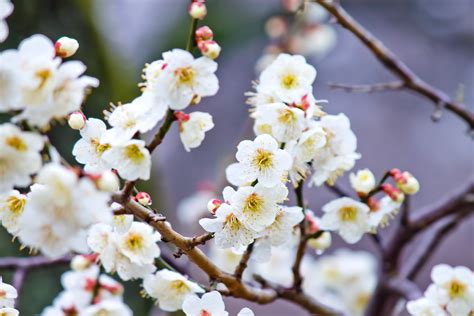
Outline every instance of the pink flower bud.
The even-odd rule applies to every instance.
[[[197,1],[193,1],[190,5],[188,9],[188,11],[190,15],[192,18],[202,20],[207,14],[207,9],[205,3]]]
[[[174,116],[179,123],[185,122],[189,120],[190,119],[190,115],[185,113],[181,111],[176,111],[174,114]]]
[[[386,184],[388,183],[384,184],[383,184],[380,186],[383,192],[393,200],[394,202],[401,203],[404,201],[404,194],[390,184]]]
[[[316,219],[313,213],[308,211],[305,216],[305,219],[308,224],[308,232],[309,234],[313,234],[319,231],[320,229]]]
[[[199,28],[198,28],[195,33],[195,40],[198,44],[200,41],[211,40],[213,39],[213,31],[207,26],[203,26]]]
[[[411,173],[407,172],[403,172],[400,178],[397,182],[397,186],[403,193],[411,195],[416,194],[419,190],[420,186],[418,181]]]
[[[79,130],[83,128],[85,125],[87,119],[85,115],[80,111],[78,111],[70,114],[68,120],[68,124],[71,128],[75,130]]]
[[[135,197],[135,200],[139,203],[144,206],[148,206],[152,204],[152,200],[150,195],[146,192],[138,192]]]
[[[217,210],[221,205],[222,203],[222,201],[218,199],[212,199],[208,202],[207,207],[209,211],[209,212],[215,215],[215,214]]]
[[[61,37],[56,41],[55,46],[56,55],[62,58],[65,58],[70,57],[75,54],[79,47],[79,43],[75,39],[67,37]]]
[[[207,40],[205,41],[201,41],[198,43],[198,47],[202,54],[203,55],[211,59],[216,59],[219,55],[221,51],[221,47],[215,41],[211,40]]]

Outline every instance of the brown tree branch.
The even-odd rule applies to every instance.
[[[248,262],[250,258],[254,248],[254,243],[250,243],[252,244],[249,244],[240,261],[235,270],[234,275],[236,278],[240,280],[241,279],[244,272],[248,265]]]
[[[138,218],[148,223],[158,231],[162,235],[163,239],[177,247],[183,251],[193,263],[209,276],[210,280],[223,283],[228,289],[231,296],[244,299],[261,304],[267,304],[272,302],[279,298],[288,300],[304,308],[315,315],[338,315],[338,313],[301,293],[295,293],[289,294],[288,291],[282,291],[278,288],[271,288],[261,289],[253,287],[243,282],[232,275],[222,271],[197,247],[190,248],[188,244],[192,243],[192,238],[186,237],[173,230],[166,222],[153,220],[156,214],[152,213],[149,209],[130,199],[124,203],[121,194],[114,195],[114,201],[118,203],[122,203],[123,207]]]
[[[362,85],[354,85],[334,83],[328,83],[329,87],[334,90],[342,90],[346,92],[352,92],[371,93],[384,91],[388,91],[401,90],[406,87],[404,81],[392,81],[394,82],[381,83]]]
[[[338,4],[338,1],[318,0],[313,0],[323,7],[331,14],[332,14],[339,24],[355,35],[373,54],[385,67],[403,82],[403,87],[432,101],[436,109],[437,117],[441,108],[445,108],[453,113],[468,124],[470,130],[474,130],[474,113],[468,110],[465,105],[457,102],[453,100],[443,92],[433,87],[421,79],[390,50],[378,39],[374,36],[354,19]]]

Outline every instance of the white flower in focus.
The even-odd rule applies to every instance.
[[[441,306],[435,302],[425,297],[412,301],[408,301],[406,308],[410,315],[415,316],[447,316],[447,314]]]
[[[177,110],[181,110],[187,107],[191,102],[195,96],[204,97],[215,95],[219,89],[218,79],[214,73],[217,69],[217,63],[206,57],[194,58],[191,53],[180,49],[172,49],[174,50],[163,53],[163,61],[166,65],[162,72],[158,76],[152,92],[163,98],[171,109]]]
[[[88,252],[86,240],[87,231],[94,224],[111,220],[112,212],[108,204],[111,195],[98,190],[93,182],[85,177],[79,179],[74,172],[58,164],[51,163],[44,166],[37,176],[36,181],[27,196],[28,200],[19,223],[20,230],[18,234],[20,241],[25,245],[33,249],[38,249],[48,257],[59,257],[71,251],[82,253]]]
[[[89,118],[86,122],[85,126],[80,130],[81,139],[78,140],[74,146],[72,152],[78,162],[84,164],[84,171],[94,173],[111,169],[108,165],[102,158],[102,154],[111,148],[111,144],[104,142],[106,141],[104,134],[106,131],[106,125],[101,119]]]
[[[109,166],[117,170],[118,173],[121,178],[132,181],[139,179],[148,180],[150,176],[151,166],[151,160],[149,151],[145,146],[145,141],[132,139],[126,142],[119,144],[113,146],[102,154],[102,157]]]
[[[225,310],[225,306],[224,302],[220,293],[216,291],[213,291],[206,293],[200,298],[196,296],[187,296],[183,302],[182,309],[186,316],[200,316],[204,315],[209,316],[226,316],[229,314]]]
[[[207,113],[201,112],[192,112],[183,120],[179,122],[179,126],[180,138],[184,146],[185,150],[189,152],[192,148],[196,148],[200,146],[205,137],[205,132],[211,130],[214,126],[213,120],[211,115]]]
[[[8,36],[9,32],[8,27],[5,20],[8,16],[12,14],[14,7],[10,0],[0,0],[0,43],[4,41]]]
[[[235,211],[235,216],[246,226],[255,231],[260,232],[273,223],[280,208],[277,204],[282,202],[287,197],[288,191],[284,185],[277,186],[272,188],[267,188],[259,183],[254,186],[240,187],[233,196],[229,200],[230,204]]]
[[[127,232],[118,236],[117,245],[118,243],[118,250],[125,256],[129,258],[132,263],[144,265],[153,263],[155,258],[160,255],[160,250],[156,242],[162,239],[159,233],[155,232],[151,226],[147,224],[138,222],[133,222]]]
[[[181,309],[184,301],[188,296],[196,296],[196,293],[203,293],[204,291],[199,285],[187,279],[181,274],[165,269],[156,272],[156,274],[147,276],[143,282],[143,286],[147,294],[157,300],[161,309],[165,311],[175,311]]]
[[[395,202],[389,197],[385,195],[377,204],[377,209],[371,209],[369,216],[369,222],[372,230],[376,231],[377,227],[384,227],[388,225],[389,220],[394,218],[398,212],[401,206],[401,203]]]
[[[358,242],[362,237],[364,233],[368,232],[369,228],[369,214],[370,210],[367,205],[347,197],[341,197],[343,198],[336,199],[326,204],[322,208],[324,214],[321,220],[321,226],[320,228],[324,230],[337,231],[345,241],[352,244]]]
[[[215,233],[215,239],[216,245],[220,248],[229,248],[233,247],[239,249],[245,248],[251,243],[252,243],[256,236],[256,232],[246,227],[246,225],[239,220],[235,213],[234,209],[228,204],[223,203],[217,210],[214,218],[204,218],[198,221],[199,223],[206,231]]]
[[[13,308],[14,304],[14,300],[18,297],[17,291],[14,287],[8,284],[4,283],[3,282],[0,277],[0,306],[3,307]]]
[[[83,316],[132,316],[133,314],[132,310],[124,303],[118,300],[106,300],[90,306],[81,311],[80,315]]]
[[[40,151],[42,150],[44,143],[41,136],[32,132],[25,132],[13,124],[8,123],[0,124],[0,194],[9,191],[14,186],[25,187],[31,183],[31,175],[37,172],[41,168],[42,162]]]
[[[312,85],[316,77],[316,71],[313,66],[307,64],[305,58],[302,56],[296,55],[280,54],[261,74],[259,80],[259,85],[265,90],[269,90],[285,103],[290,103],[299,99],[312,91]]]
[[[269,240],[272,246],[279,246],[285,244],[289,239],[293,232],[294,227],[302,221],[304,217],[304,215],[301,207],[290,207],[282,206],[278,212],[272,224],[265,229],[264,233],[265,237]]]
[[[259,184],[267,187],[271,187],[281,183],[284,175],[291,168],[292,162],[291,156],[286,151],[279,149],[277,141],[269,135],[264,134],[257,137],[254,141],[246,140],[239,143],[236,157],[239,163],[231,165],[226,169],[227,178],[232,184],[241,185],[258,180]]]
[[[316,122],[315,125],[322,127],[326,134],[326,145],[318,151],[312,162],[314,173],[310,183],[320,186],[325,182],[329,184],[333,184],[337,178],[345,172],[353,168],[356,160],[360,158],[360,154],[356,153],[357,141],[356,137],[350,128],[350,120],[342,113],[338,115],[326,115],[322,117],[320,121]]]
[[[298,108],[289,106],[283,103],[273,103],[259,106],[253,115],[256,120],[255,122],[256,126],[270,126],[269,133],[272,136],[279,142],[287,142],[298,139],[301,135],[306,126],[305,114],[304,111]],[[258,136],[266,131],[257,128],[255,132]]]
[[[474,274],[469,268],[461,266],[453,267],[445,264],[441,264],[434,267],[431,273],[431,278],[433,281],[434,285],[430,286],[433,293],[432,297],[435,297],[436,302],[441,305],[446,306],[446,310],[453,315],[468,315],[474,307]]]
[[[165,115],[168,106],[162,102],[154,102],[158,100],[149,93],[145,93],[129,103],[116,107],[108,117],[108,121],[112,128],[108,131],[111,143],[114,144],[129,140],[138,132],[143,133],[147,132],[153,128]]]
[[[368,194],[369,192],[375,188],[376,182],[375,177],[372,172],[368,169],[362,169],[357,171],[357,173],[351,173],[350,176],[350,182],[353,189],[358,193]]]
[[[0,195],[0,219],[3,226],[7,229],[10,234],[15,235],[17,234],[20,228],[19,224],[18,224],[20,216],[23,214],[24,209],[27,202],[27,197],[23,194],[16,190],[13,190],[6,194]]]

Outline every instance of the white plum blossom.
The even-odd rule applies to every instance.
[[[8,193],[0,195],[0,219],[1,223],[7,230],[11,235],[16,235],[20,229],[19,223],[19,219],[22,215],[27,201],[26,195],[22,194],[17,190],[13,190]]]
[[[131,102],[117,107],[112,111],[108,117],[108,121],[112,128],[108,131],[110,139],[113,144],[131,139],[137,132],[144,133],[152,129],[165,115],[167,108],[166,104],[162,102],[156,102],[157,99],[153,97],[150,93],[144,93]]]
[[[347,197],[343,197],[334,200],[326,204],[322,208],[323,212],[325,213],[321,219],[321,226],[320,228],[324,230],[337,231],[344,240],[349,243],[356,243],[361,239],[364,233],[368,232],[369,228],[369,214],[370,210],[367,205]]]
[[[210,242],[210,253],[209,255],[213,263],[215,263],[219,268],[225,272],[230,273],[234,272],[242,257],[243,252],[238,249],[232,248],[224,248],[218,247],[216,242]],[[245,270],[243,278],[245,279]]]
[[[25,132],[13,124],[8,123],[0,124],[0,194],[11,190],[13,186],[24,187],[31,183],[31,175],[39,171],[42,165],[42,161],[40,152],[44,144],[43,138],[38,134],[31,132]]]
[[[89,118],[86,122],[85,126],[80,130],[81,139],[76,142],[73,148],[72,153],[78,162],[84,164],[84,170],[87,172],[99,172],[111,169],[106,162],[102,159],[102,154],[111,148],[110,144],[106,142],[107,138],[105,135],[106,131],[106,124],[101,120],[93,118]]]
[[[318,186],[326,182],[333,184],[337,177],[354,166],[356,160],[360,158],[360,154],[356,153],[357,141],[356,137],[350,128],[350,121],[343,113],[336,115],[328,115],[324,116],[314,124],[321,126],[326,133],[326,145],[319,150],[312,162],[313,166],[314,172],[311,182]]]
[[[8,26],[5,20],[8,16],[12,14],[14,7],[10,0],[0,0],[0,43],[4,41],[8,36],[9,33]]]
[[[313,66],[307,64],[304,57],[297,55],[281,54],[260,74],[259,81],[259,90],[268,91],[269,94],[273,94],[282,101],[288,103],[294,102],[312,91],[312,84],[316,77],[316,71]]]
[[[445,306],[448,312],[453,315],[468,315],[474,308],[474,273],[469,268],[461,266],[453,267],[445,264],[441,264],[434,267],[431,273],[431,277],[433,284],[428,288],[428,292],[433,292],[426,295],[431,297],[439,304]]]
[[[389,197],[385,196],[376,203],[375,208],[370,210],[369,217],[369,222],[372,230],[376,231],[377,227],[384,227],[388,225],[390,219],[394,218],[398,212],[401,206],[401,203],[394,201]]]
[[[272,224],[265,229],[265,236],[270,242],[272,246],[279,246],[285,244],[290,239],[293,232],[294,227],[302,221],[304,217],[303,211],[301,207],[293,206],[295,207],[290,207],[282,206],[278,212]]]
[[[204,291],[199,285],[189,280],[179,273],[164,269],[157,272],[153,275],[150,275],[144,278],[143,284],[146,294],[157,300],[160,308],[165,311],[175,311],[181,309],[183,303],[188,296],[196,296],[196,293],[203,293]]]
[[[0,308],[0,315],[5,316],[17,316],[19,315],[19,311],[13,308],[10,308],[6,307],[4,308]]]
[[[204,218],[198,221],[199,223],[206,231],[215,233],[215,239],[216,245],[220,248],[229,248],[233,247],[240,249],[247,247],[251,243],[252,243],[256,236],[256,232],[248,228],[243,222],[238,219],[232,206],[224,203],[217,210],[214,218]]]
[[[192,148],[196,148],[200,146],[205,137],[205,132],[211,130],[214,126],[213,120],[211,115],[207,113],[201,112],[193,112],[184,120],[180,121],[179,128],[180,138],[184,146],[185,150],[189,152]]]
[[[186,316],[200,316],[204,315],[209,316],[228,316],[228,312],[225,311],[225,306],[224,302],[220,293],[216,291],[212,291],[205,294],[200,298],[196,296],[187,296],[184,301],[182,307],[183,311]]]
[[[27,196],[28,200],[19,223],[20,230],[18,234],[20,240],[24,245],[34,249],[38,249],[48,257],[58,257],[66,254],[71,251],[83,253],[88,251],[86,239],[88,229],[96,223],[109,221],[113,215],[108,203],[110,195],[98,190],[93,182],[86,177],[80,178],[73,171],[55,163],[51,163],[44,166],[39,173]]]
[[[157,94],[162,98],[167,101],[169,108],[176,110],[182,110],[192,103],[193,98],[212,96],[217,93],[219,86],[217,76],[214,74],[217,69],[217,63],[206,57],[194,58],[191,53],[180,49],[174,49],[163,54],[164,69],[160,72],[155,80],[155,84],[151,87],[147,86],[147,90]]]
[[[303,131],[307,126],[307,122],[305,118],[305,112],[302,110],[296,107],[289,106],[283,103],[272,103],[270,104],[262,105],[257,108],[254,114],[256,130],[256,134],[268,133],[280,142],[287,142],[298,139],[301,135]],[[268,131],[266,132],[262,126],[266,126]]]
[[[357,171],[357,173],[351,173],[349,178],[352,188],[358,193],[368,194],[369,192],[375,188],[376,182],[375,177],[372,172],[368,169],[362,169]]]
[[[111,167],[117,170],[118,174],[124,179],[132,181],[139,179],[148,180],[150,176],[151,166],[151,159],[149,151],[145,146],[145,142],[141,140],[132,139],[118,144],[116,144],[102,154],[102,159]]]
[[[249,308],[245,307],[246,308],[241,309],[237,315],[238,316],[253,316],[255,315],[253,311]]]
[[[407,303],[407,310],[411,316],[446,316],[448,315],[445,311],[440,305],[433,301],[425,297],[421,298]]]
[[[259,183],[253,186],[240,187],[230,198],[229,203],[235,212],[235,216],[245,225],[251,229],[258,232],[262,231],[268,226],[273,223],[279,211],[278,203],[283,202],[287,196],[288,191],[283,184],[272,188],[265,187]]]
[[[17,291],[14,287],[2,281],[1,276],[0,278],[0,307],[4,307],[11,308],[14,306],[14,301],[17,297],[18,296]]]
[[[282,178],[291,167],[292,163],[291,157],[286,151],[279,149],[277,141],[269,135],[265,134],[257,137],[254,141],[246,140],[239,143],[236,156],[239,163],[230,165],[226,171],[227,178],[233,185],[240,185],[249,184],[257,179],[260,185],[268,187],[272,187],[282,182]]]
[[[113,226],[107,224],[101,223],[95,225],[90,229],[87,240],[88,245],[93,251],[99,255],[99,259],[106,272],[117,272],[120,277],[124,280],[142,278],[155,271],[154,259],[160,255],[160,250],[156,242],[160,240],[160,235],[154,231],[150,226],[144,223],[134,222],[132,215],[118,215],[114,217],[114,222]]]

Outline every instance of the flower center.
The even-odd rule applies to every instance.
[[[175,280],[171,282],[171,288],[172,288],[178,293],[185,293],[189,291],[189,289],[187,285],[184,281],[180,280]]]
[[[240,229],[240,225],[241,226],[239,221],[234,214],[228,214],[225,220],[225,225],[228,229],[232,231],[236,231]]]
[[[179,68],[175,70],[175,75],[177,76],[179,84],[192,85],[195,74],[195,72],[193,68],[189,66],[187,67]]]
[[[246,212],[250,212],[255,213],[253,212],[258,212],[262,209],[263,205],[263,199],[255,193],[252,193],[252,194],[248,196],[245,202],[244,208],[243,211]]]
[[[346,222],[355,221],[357,218],[357,210],[355,207],[349,206],[345,206],[340,209],[339,214],[341,220]]]
[[[143,238],[141,235],[134,233],[130,233],[126,241],[127,247],[132,250],[134,250],[142,248],[144,243]]]
[[[296,117],[296,116],[292,110],[288,108],[280,111],[278,119],[279,121],[280,122],[284,124],[289,124],[293,123],[297,120]]]
[[[265,169],[266,169],[272,166],[273,162],[273,154],[270,152],[266,151],[262,149],[257,149],[257,151],[254,159],[254,163],[260,170]]]
[[[99,157],[106,151],[112,147],[108,144],[102,144],[96,139],[92,139],[91,142],[94,145],[96,153]]]
[[[26,199],[22,198],[14,197],[16,196],[12,196],[7,199],[7,205],[11,212],[18,215],[22,213],[26,203]]]
[[[212,314],[205,310],[203,310],[201,311],[199,316],[212,316]]]
[[[143,153],[141,152],[139,147],[137,145],[133,144],[134,145],[130,145],[125,148],[125,156],[135,163],[139,163],[144,157]]]
[[[298,81],[295,75],[291,74],[287,74],[281,78],[281,83],[282,87],[287,88],[285,89],[290,89],[294,88],[298,85]]]
[[[36,76],[40,81],[38,88],[39,89],[40,89],[45,86],[47,81],[52,75],[52,71],[49,69],[42,69],[36,72]]]
[[[466,288],[465,284],[462,283],[456,280],[455,280],[451,282],[449,286],[449,295],[452,299],[457,297],[461,297],[464,295]]]
[[[5,141],[7,145],[17,150],[18,151],[23,152],[27,150],[27,147],[23,140],[17,136],[8,136]]]

